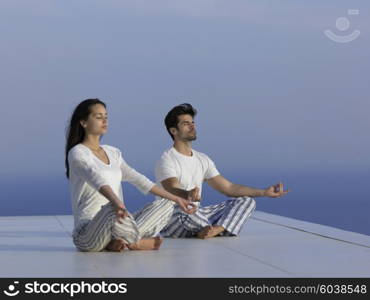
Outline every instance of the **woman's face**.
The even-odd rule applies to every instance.
[[[90,107],[90,113],[87,120],[81,120],[81,124],[82,126],[85,130],[86,134],[98,135],[102,135],[106,133],[108,128],[108,119],[107,112],[104,106],[100,104],[96,104]]]

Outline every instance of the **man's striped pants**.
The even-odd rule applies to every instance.
[[[173,214],[168,224],[160,233],[165,237],[180,238],[189,237],[193,237],[203,228],[210,225],[215,226],[221,226],[226,230],[219,235],[228,236],[234,236],[238,235],[243,225],[255,209],[256,203],[254,199],[249,197],[240,197],[227,200],[218,204],[203,207],[199,207],[195,214],[191,215],[185,213],[176,205],[174,209]]]
[[[73,231],[73,242],[78,250],[86,252],[94,252],[104,250],[111,240],[117,238],[121,238],[130,243],[134,243],[145,237],[154,237],[168,224],[174,209],[174,202],[164,199],[159,199],[148,204],[141,210],[122,219],[122,224],[117,221],[116,211],[111,203],[104,204],[100,210],[92,219],[85,222]]]

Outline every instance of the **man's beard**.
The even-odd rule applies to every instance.
[[[184,139],[187,141],[195,141],[197,138],[196,134],[193,136],[189,136]]]

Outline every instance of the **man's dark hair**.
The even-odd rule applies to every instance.
[[[170,131],[170,128],[177,128],[178,130],[178,122],[179,124],[178,116],[181,115],[188,114],[192,116],[194,119],[195,115],[196,117],[197,111],[191,104],[187,103],[184,103],[179,105],[172,108],[168,113],[165,118],[164,122],[168,132],[174,141],[174,137]]]

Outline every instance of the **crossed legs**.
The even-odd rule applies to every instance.
[[[256,206],[254,199],[249,197],[240,197],[227,200],[217,204],[204,207],[199,207],[196,213],[192,215],[184,214],[180,209],[176,207],[170,221],[161,233],[166,237],[178,238],[195,237],[202,239],[212,238],[219,235],[228,236],[237,236],[246,220],[250,217]]]
[[[109,251],[120,252],[127,248],[130,250],[158,250],[164,240],[161,237],[157,236],[161,230],[168,222],[173,212],[173,203],[165,199],[160,199],[146,205],[144,208],[130,216],[130,220],[124,220],[124,223],[129,222],[125,226],[121,226],[117,223],[112,231],[116,231],[115,236],[109,243],[105,249]],[[137,238],[129,240],[125,239],[125,231],[127,231],[127,227],[137,227]]]

